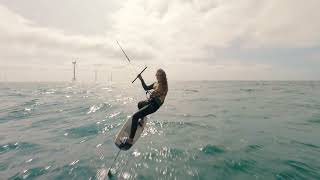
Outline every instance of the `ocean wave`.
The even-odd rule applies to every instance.
[[[249,159],[238,159],[240,160],[227,159],[226,161],[225,159],[223,166],[224,166],[223,169],[224,170],[226,174],[234,174],[239,172],[250,173],[254,172],[253,168],[254,169],[257,163],[255,160]]]
[[[291,170],[287,170],[279,173],[276,175],[277,179],[319,179],[320,177],[320,169],[316,167],[306,164],[306,163],[294,160],[286,160],[282,162],[284,163],[283,164],[291,168]]]
[[[39,149],[40,147],[40,145],[26,142],[12,142],[14,143],[9,143],[0,145],[0,154],[2,154],[13,151],[20,151],[24,153]]]
[[[318,114],[316,115],[315,115],[310,119],[306,121],[313,124],[320,124],[320,115]]]
[[[121,112],[114,112],[112,113],[108,115],[107,114],[107,118],[111,119],[116,118],[118,118],[119,115],[121,115]]]
[[[0,164],[0,172],[3,171],[7,170],[9,166],[9,163],[4,161],[1,161]],[[0,152],[0,154],[1,154],[1,153]]]
[[[67,129],[65,135],[66,136],[70,138],[80,138],[92,136],[96,136],[99,132],[99,129],[95,123],[93,124],[91,124],[82,126],[75,128]]]
[[[279,172],[274,175],[275,179],[278,180],[293,180],[308,179],[299,173],[293,170],[284,170],[286,171]]]
[[[88,114],[95,113],[97,111],[102,111],[107,109],[113,106],[109,103],[107,102],[103,102],[105,103],[101,103],[97,105],[93,105],[90,107],[88,112],[86,113]]]
[[[200,147],[200,151],[208,155],[213,155],[220,154],[225,152],[225,149],[221,147],[209,144],[205,146],[201,148]]]
[[[86,160],[77,160],[79,161],[75,164],[73,164],[74,161],[61,167],[56,168],[52,170],[51,171],[53,175],[54,179],[95,179],[96,172],[96,168],[89,165],[90,164],[85,163],[85,161],[91,161],[88,159]]]
[[[155,161],[164,160],[166,159],[171,161],[172,160],[180,160],[187,157],[186,154],[186,152],[184,150],[177,148],[162,147],[161,149],[152,148],[147,152],[142,153],[142,158],[151,161]]]
[[[26,169],[21,172],[19,172],[9,178],[9,180],[26,179],[30,179],[42,178],[46,177],[50,179],[95,179],[95,168],[88,165],[82,164],[80,163],[76,165],[74,164],[69,164],[65,165],[62,167],[55,167],[55,168],[49,165],[44,167],[35,167],[28,169]]]
[[[28,118],[32,115],[32,110],[34,109],[15,107],[11,109],[12,110],[6,113],[1,117],[0,118],[0,123],[9,122],[7,121],[16,120],[20,120]]]
[[[28,179],[27,180],[36,178],[45,174],[49,172],[48,169],[41,167],[36,167],[32,168],[23,170],[23,172],[16,173],[15,175],[10,177],[9,180]]]
[[[291,140],[290,143],[293,144],[301,145],[306,147],[316,149],[320,149],[320,146],[315,145],[310,143],[301,142],[296,140]]]
[[[215,127],[205,124],[197,122],[186,122],[182,121],[178,122],[171,121],[173,122],[163,121],[153,121],[154,125],[158,127],[165,128],[169,128],[173,129],[179,127],[179,128],[188,127],[192,127],[207,128],[205,129],[210,128],[215,129]]]
[[[249,152],[258,151],[262,149],[263,147],[263,145],[253,144],[252,145],[248,145],[245,150],[245,152]]]
[[[122,123],[107,123],[106,125],[105,123],[103,129],[101,129],[101,132],[104,133],[111,130],[116,129],[121,126],[122,126]]]
[[[207,114],[175,114],[174,116],[182,117],[195,118],[215,118],[216,116],[215,114],[209,113]]]

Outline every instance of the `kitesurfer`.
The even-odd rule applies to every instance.
[[[132,119],[131,132],[129,136],[129,137],[124,139],[122,145],[121,143],[121,147],[131,147],[133,143],[133,141],[137,128],[139,124],[141,125],[144,123],[142,122],[144,117],[157,111],[163,104],[168,91],[168,86],[166,74],[164,70],[162,69],[158,69],[156,73],[156,76],[157,82],[154,83],[150,85],[146,85],[140,73],[138,77],[141,81],[142,86],[146,91],[153,90],[150,94],[150,97],[146,100],[138,102],[138,106],[139,110],[135,113],[133,114]]]

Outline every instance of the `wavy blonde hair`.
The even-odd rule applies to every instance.
[[[156,73],[158,76],[159,74],[158,84],[155,88],[154,93],[153,91],[152,96],[158,96],[163,97],[163,101],[164,99],[167,94],[168,90],[168,86],[166,74],[164,70],[162,69],[158,69]]]

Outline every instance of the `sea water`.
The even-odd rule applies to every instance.
[[[121,152],[112,169],[112,179],[209,179],[320,179],[320,82],[312,81],[221,81],[169,82],[169,91],[164,104],[157,112],[149,116],[146,128],[142,136],[130,150]],[[137,102],[146,98],[145,94],[139,83],[134,84],[128,83],[121,84],[99,83],[88,84],[76,83],[0,83],[0,179],[108,179],[107,173],[118,150],[114,143],[114,137],[123,124],[137,109]]]

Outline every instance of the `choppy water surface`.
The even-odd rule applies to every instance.
[[[165,103],[159,111],[149,117],[147,125],[142,137],[131,150],[121,153],[115,166],[112,179],[280,179],[320,179],[320,82],[170,82],[168,95]],[[29,83],[0,83],[0,179],[107,179],[106,174],[117,150],[113,143],[114,136],[126,120],[137,108],[136,103],[145,97],[141,86],[128,84],[113,84]]]

